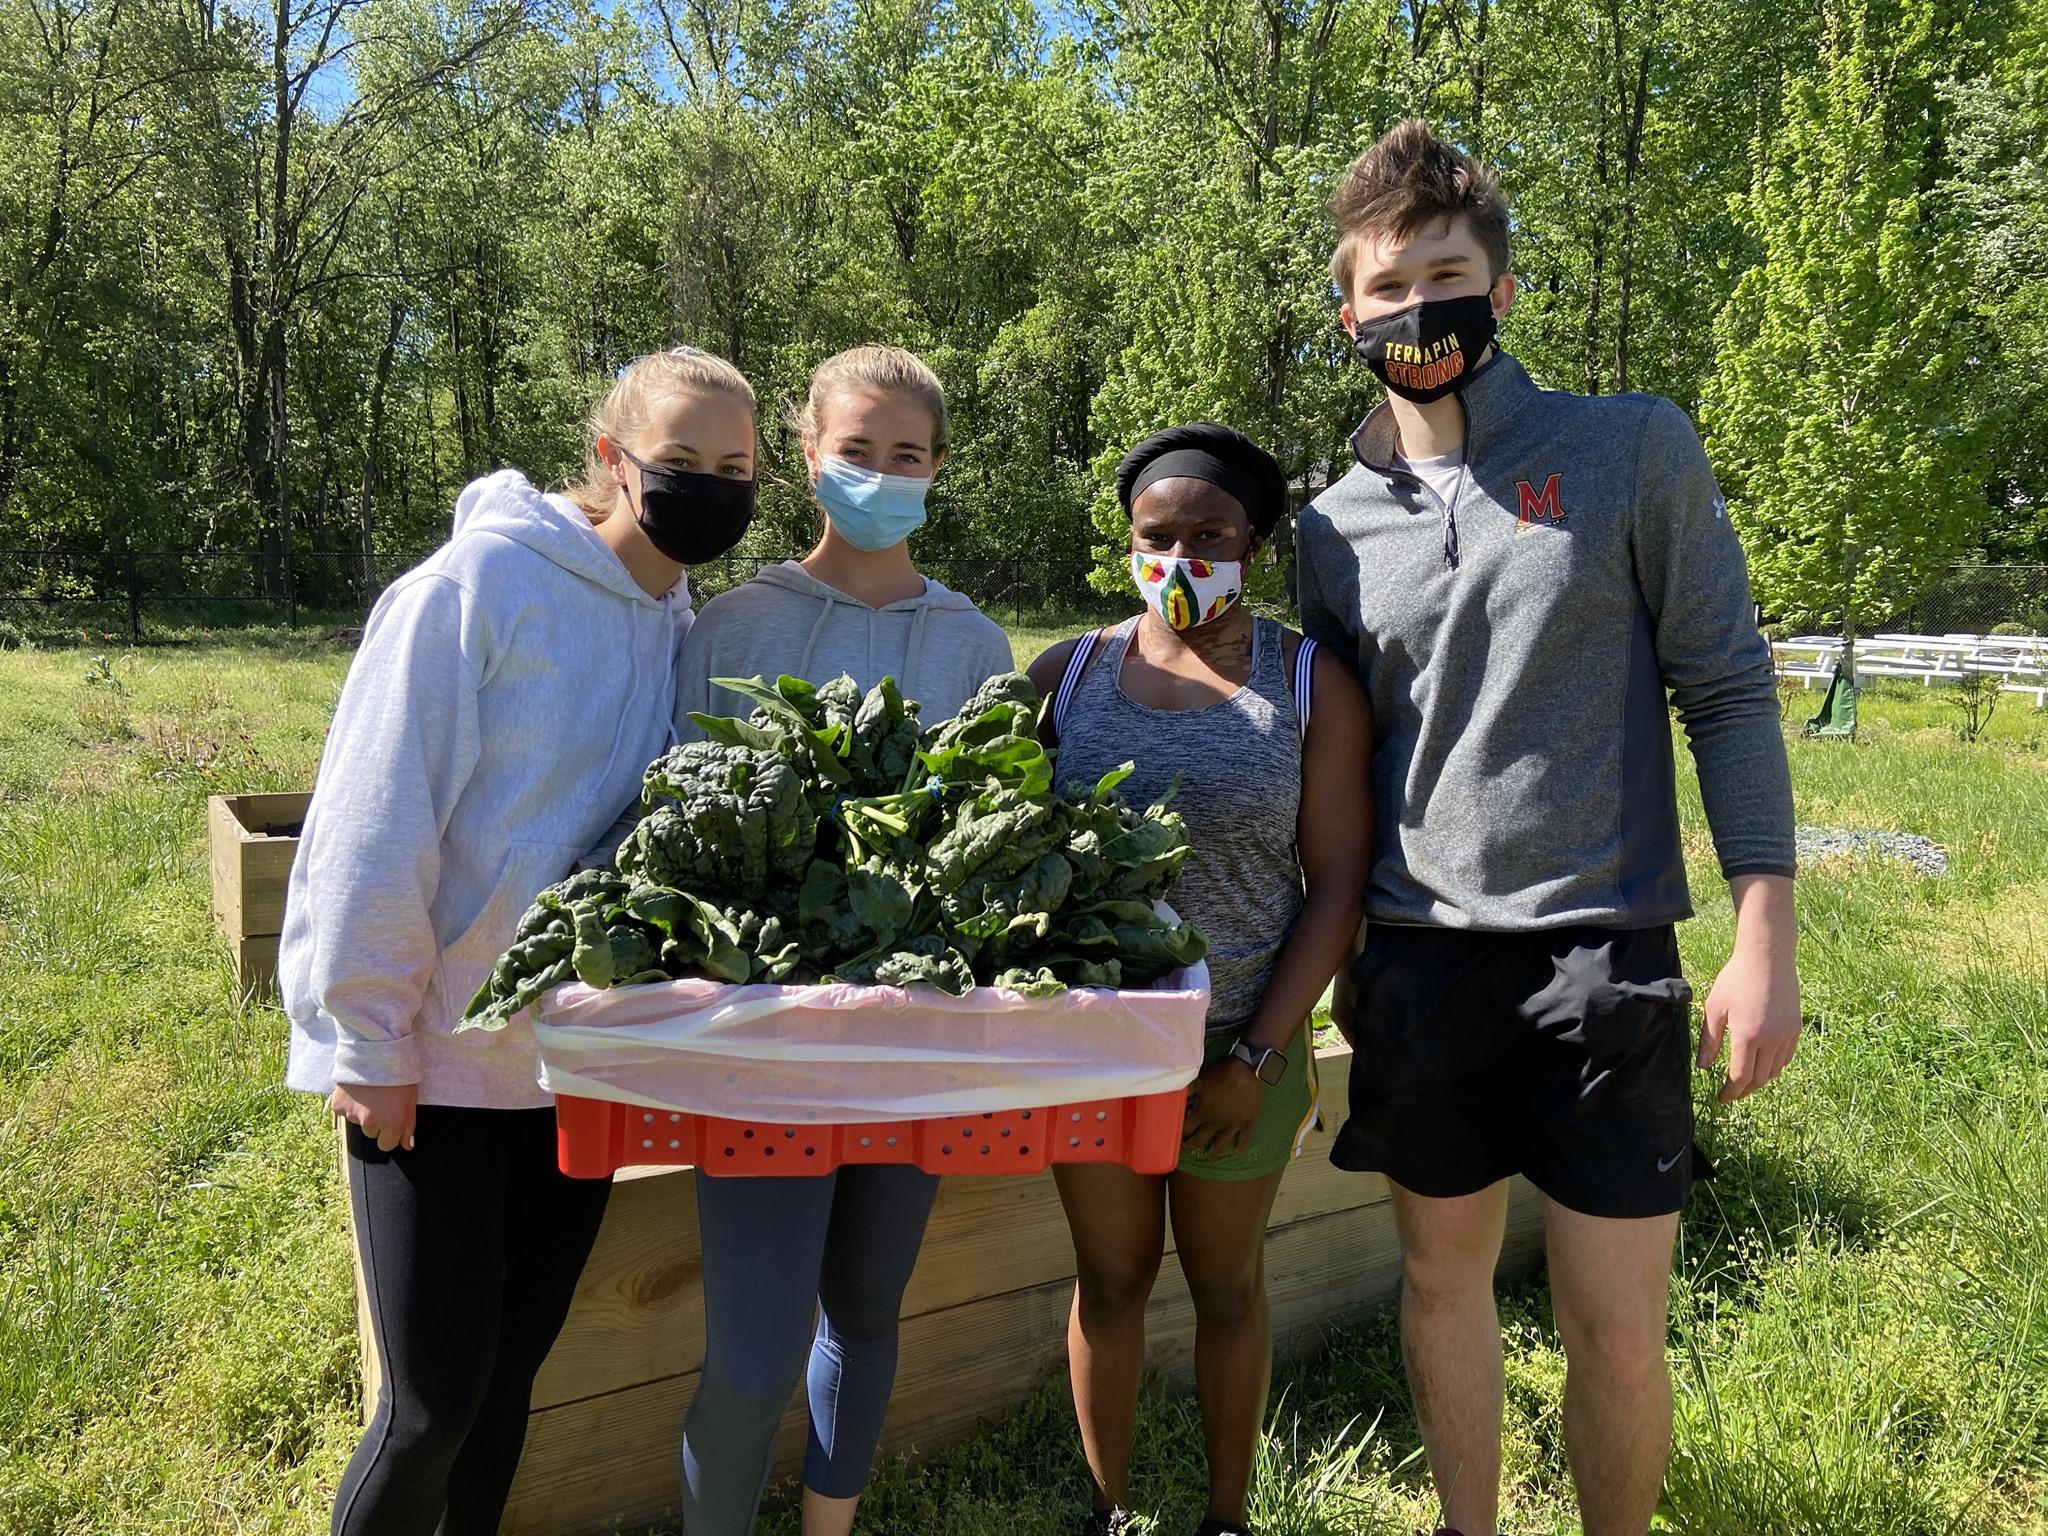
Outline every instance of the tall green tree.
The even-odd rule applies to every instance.
[[[1936,131],[1928,107],[1954,44],[1929,7],[1913,5],[1887,17],[1871,6],[1831,0],[1819,64],[1788,82],[1784,128],[1759,159],[1741,217],[1763,255],[1741,279],[1718,321],[1716,370],[1705,394],[1708,441],[1763,604],[1772,613],[1839,624],[1849,641],[1902,607],[1970,541],[1985,516],[1986,441],[1973,362],[1978,349],[1959,250],[1936,218],[1925,182]]]
[[[1980,307],[1977,333],[1986,370],[1993,444],[1991,512],[1979,544],[1987,559],[2048,564],[2048,6],[2027,4],[1985,74],[1953,83],[1943,95],[1948,114],[1946,198]]]

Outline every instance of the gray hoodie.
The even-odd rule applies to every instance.
[[[639,790],[646,765],[669,744],[676,658],[692,614],[686,581],[658,600],[641,589],[579,510],[507,469],[470,485],[458,499],[451,541],[387,589],[374,608],[338,701],[290,882],[279,959],[280,988],[292,1029],[287,1085],[322,1094],[337,1084],[417,1084],[421,1103],[496,1108],[545,1107],[534,1038],[523,1017],[498,1032],[453,1033],[465,1006],[510,941],[519,918],[539,889],[561,878]]]
[[[1587,924],[1634,928],[1673,922],[1691,914],[1677,815],[1667,691],[1689,738],[1723,875],[1794,871],[1792,798],[1769,650],[1756,627],[1742,550],[1691,422],[1671,401],[1640,395],[1587,397],[1538,389],[1515,358],[1496,353],[1461,392],[1467,420],[1465,474],[1453,508],[1395,461],[1395,424],[1382,404],[1352,437],[1358,464],[1300,515],[1297,579],[1304,630],[1354,661],[1374,709],[1377,837],[1367,912],[1376,921],[1509,931]]]
[[[774,679],[783,673],[822,683],[846,673],[865,689],[893,675],[906,698],[918,700],[926,725],[952,716],[988,677],[1013,670],[1014,662],[1007,634],[966,597],[928,578],[924,594],[875,608],[821,581],[792,561],[764,568],[755,578],[709,602],[698,617],[681,658],[675,728],[683,740],[701,739],[701,732],[687,719],[690,712],[746,716],[753,707],[746,699],[710,684],[713,677]]]

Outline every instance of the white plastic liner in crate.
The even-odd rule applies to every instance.
[[[777,1123],[865,1123],[1049,1106],[1173,1091],[1192,1081],[1201,1066],[1210,977],[1200,962],[1144,990],[1074,989],[1042,999],[982,986],[959,998],[934,989],[826,984],[796,987],[680,980],[601,990],[570,982],[547,993],[534,1016],[544,1088],[553,1093],[726,1118]]]

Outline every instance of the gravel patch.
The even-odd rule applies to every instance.
[[[1848,829],[1803,825],[1796,828],[1796,851],[1801,862],[1833,858],[1886,858],[1903,861],[1926,877],[1943,877],[1949,870],[1947,850],[1924,836],[1893,831]]]

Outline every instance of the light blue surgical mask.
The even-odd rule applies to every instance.
[[[823,456],[814,492],[834,527],[848,541],[864,551],[880,551],[901,542],[926,521],[925,497],[931,483],[928,477],[897,476],[870,471],[833,456]]]

